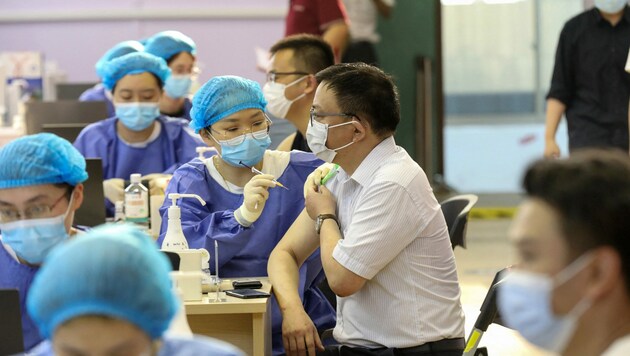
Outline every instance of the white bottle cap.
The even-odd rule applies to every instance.
[[[137,173],[132,173],[130,177],[130,182],[133,183],[140,183],[141,181],[141,174]]]

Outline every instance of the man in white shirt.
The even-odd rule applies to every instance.
[[[630,355],[630,161],[624,152],[589,149],[576,152],[565,160],[545,160],[534,163],[526,172],[523,185],[527,195],[512,225],[510,236],[517,252],[518,261],[499,285],[498,302],[501,316],[506,325],[520,332],[527,340],[541,348],[563,355],[593,356],[597,355],[612,356]]]
[[[283,340],[288,354],[315,354],[316,349],[323,350],[317,331],[302,307],[298,293],[298,267],[319,247],[323,266],[330,286],[337,296],[337,321],[333,337],[343,346],[326,350],[334,355],[372,354],[437,355],[461,355],[464,345],[464,322],[454,258],[444,218],[424,172],[394,140],[393,135],[400,119],[397,89],[389,77],[376,67],[356,63],[334,65],[315,75],[319,84],[314,99],[306,138],[311,149],[320,159],[340,165],[336,175],[325,182],[327,186],[314,184],[307,187],[306,207],[271,254],[268,270],[283,317]],[[317,183],[321,183],[321,177],[315,173]]]

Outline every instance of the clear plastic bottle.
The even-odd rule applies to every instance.
[[[148,190],[141,182],[141,175],[136,173],[130,175],[131,184],[125,189],[124,198],[124,202],[125,220],[136,224],[147,230],[149,226],[149,205]]]
[[[115,209],[114,222],[124,222],[125,220],[124,207],[124,202],[122,201],[116,201],[115,204]]]

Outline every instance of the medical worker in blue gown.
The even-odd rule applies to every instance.
[[[141,52],[145,49],[141,42],[130,40],[128,41],[124,41],[117,44],[106,52],[97,62],[95,66],[96,73],[101,80],[104,76],[104,68],[107,62],[113,59],[130,53]],[[112,95],[110,91],[106,89],[102,82],[100,82],[83,92],[79,97],[79,101],[102,101],[106,102],[108,114],[108,118],[115,115],[115,110],[112,101]],[[94,118],[98,120],[102,118]]]
[[[72,226],[75,211],[79,208],[83,200],[83,183],[88,177],[85,167],[85,158],[67,141],[48,132],[15,139],[0,149],[0,248],[0,289],[18,289],[21,309],[22,325],[25,351],[29,349],[43,340],[26,310],[26,300],[32,281],[42,262],[53,247],[64,242],[78,232]],[[0,309],[0,323],[2,323],[2,313]]]
[[[84,234],[81,238],[68,242],[57,248],[48,257],[34,281],[27,300],[28,310],[43,336],[48,340],[32,351],[29,355],[113,355],[180,356],[197,355],[237,356],[244,355],[240,350],[222,341],[200,336],[185,338],[176,337],[165,333],[180,303],[172,291],[169,275],[171,268],[166,256],[158,251],[152,239],[133,226],[125,225],[104,225]]]
[[[211,79],[194,95],[191,126],[200,134],[207,145],[216,148],[218,154],[204,160],[195,159],[176,170],[165,193],[196,193],[208,203],[204,206],[194,199],[180,200],[182,229],[191,248],[204,248],[214,252],[214,241],[219,241],[219,277],[267,276],[268,256],[304,207],[303,186],[308,175],[323,162],[312,154],[299,151],[287,152],[267,150],[270,144],[269,132],[270,120],[264,113],[266,102],[258,83],[235,76],[224,76]],[[320,256],[316,254],[310,258],[300,271],[301,291],[305,308],[319,329],[331,328],[335,322],[334,311],[321,292],[316,286],[323,276]],[[274,354],[283,353],[281,326],[281,315],[276,302],[272,298],[272,333]],[[166,202],[160,209],[162,224],[158,245],[163,241],[167,222],[167,209],[170,204]],[[265,174],[254,174],[248,167],[255,167]],[[274,179],[289,189],[284,189],[276,185]]]
[[[145,51],[161,58],[166,61],[173,74],[167,78],[164,87],[164,94],[161,98],[160,103],[160,112],[165,115],[173,117],[179,117],[190,121],[190,110],[192,105],[189,96],[192,84],[196,77],[198,70],[196,66],[196,44],[191,38],[178,31],[164,31],[156,34],[149,38],[146,42]]]
[[[147,175],[155,173],[171,174],[174,170],[196,156],[195,147],[205,146],[200,137],[189,128],[186,120],[166,117],[160,114],[158,104],[162,95],[162,86],[171,73],[164,60],[147,53],[132,53],[110,60],[105,67],[104,86],[112,91],[116,116],[91,124],[83,129],[74,143],[75,147],[87,158],[102,158],[106,198],[112,203],[123,198],[123,180],[128,179],[133,172]],[[108,205],[108,212],[113,213],[112,206]]]

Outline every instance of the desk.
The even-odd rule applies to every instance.
[[[248,355],[260,356],[271,355],[271,315],[269,298],[242,299],[226,296],[226,302],[208,302],[215,300],[212,291],[209,298],[205,293],[202,301],[185,302],[185,306],[188,322],[193,333],[217,338],[233,344],[241,349]],[[263,287],[259,290],[271,293],[271,285],[267,277],[255,278],[263,282]]]

